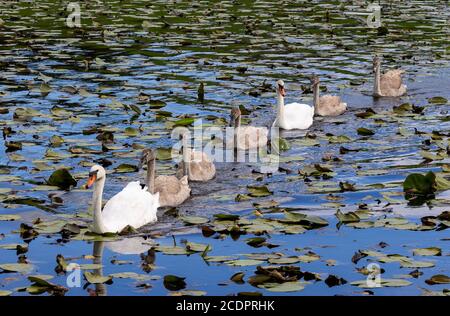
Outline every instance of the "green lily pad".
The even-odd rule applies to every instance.
[[[189,224],[193,225],[204,224],[208,222],[209,221],[207,218],[195,216],[181,216],[180,219],[186,223]]]
[[[413,249],[413,254],[419,256],[441,256],[442,254],[442,252],[440,248],[436,247],[430,247],[426,248],[419,248]]]
[[[22,217],[18,215],[8,214],[0,214],[0,221],[14,221],[22,219],[20,218]]]
[[[450,284],[450,277],[445,275],[440,274],[438,275],[433,275],[429,280],[428,278],[425,282],[430,285],[441,284]]]
[[[70,173],[67,169],[63,168],[64,169],[59,169],[53,172],[52,174],[47,181],[48,186],[49,185],[58,187],[64,190],[67,190],[77,185],[77,182]]]
[[[270,191],[267,186],[248,186],[249,195],[253,197],[262,197],[269,196],[273,194],[274,193]]]
[[[234,266],[252,266],[259,265],[264,263],[265,262],[260,260],[244,259],[239,259],[237,260],[233,260],[226,262],[227,265]]]
[[[90,272],[84,272],[84,275],[87,281],[92,284],[101,284],[106,283],[112,280],[112,277],[110,276],[103,276]]]
[[[184,277],[180,277],[173,275],[167,275],[165,276],[164,277],[163,283],[165,287],[165,288],[171,291],[177,291],[185,288],[186,286],[185,278]]]
[[[135,165],[133,165],[124,163],[122,164],[121,164],[114,170],[118,173],[128,173],[135,172],[139,171],[139,168]]]
[[[259,288],[262,288],[267,290],[271,292],[297,292],[303,290],[305,286],[305,283],[301,283],[301,282],[296,281],[294,282],[286,282],[281,284],[277,283],[265,283],[261,285],[258,285]]]
[[[357,131],[358,135],[365,136],[370,136],[375,134],[372,130],[362,127],[358,128]]]
[[[359,222],[360,220],[359,216],[355,213],[353,212],[343,213],[339,210],[338,209],[335,215],[338,219],[341,222],[346,223]]]
[[[129,279],[133,279],[138,281],[142,281],[146,280],[151,279],[151,277],[147,275],[143,274],[139,274],[134,272],[122,272],[118,273],[114,273],[109,275],[109,277],[114,278]]]
[[[27,273],[29,272],[33,269],[33,265],[29,264],[21,263],[9,263],[5,264],[0,264],[0,269],[9,272]]]
[[[436,97],[429,98],[428,101],[431,104],[445,104],[449,101],[445,98],[440,96],[436,96]]]

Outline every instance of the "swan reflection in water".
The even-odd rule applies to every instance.
[[[118,254],[127,255],[139,254],[141,259],[141,266],[143,271],[149,273],[154,270],[155,257],[155,251],[153,248],[151,240],[138,237],[133,237],[115,241],[95,241],[93,245],[93,263],[99,265],[99,269],[93,269],[92,272],[95,276],[103,277],[103,254],[105,246],[111,251]],[[107,296],[107,284],[103,283],[94,284],[95,290],[87,288],[88,293],[93,296]]]

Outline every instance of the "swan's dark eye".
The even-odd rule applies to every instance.
[[[98,170],[94,170],[96,171],[89,172],[89,177],[96,176],[97,176]]]

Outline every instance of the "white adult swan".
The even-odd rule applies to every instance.
[[[259,148],[263,148],[267,145],[268,139],[268,131],[266,127],[241,126],[241,112],[239,108],[232,108],[231,113],[230,126],[234,126],[234,140],[233,138],[234,147],[241,150],[255,149]]]
[[[188,176],[186,175],[179,179],[173,175],[171,176],[161,175],[155,178],[155,173],[156,155],[152,149],[143,149],[140,165],[147,164],[147,188],[150,194],[156,192],[159,196],[159,203],[161,207],[169,206],[170,207],[175,207],[181,204],[190,197],[191,190],[188,183]]]
[[[347,103],[342,102],[339,96],[328,95],[320,96],[320,80],[318,76],[314,76],[311,78],[311,82],[313,90],[313,103],[315,110],[315,114],[322,116],[336,116],[340,115],[346,111],[347,107]]]
[[[94,210],[92,231],[99,234],[110,233],[117,233],[122,231],[125,227],[130,226],[136,229],[148,223],[155,222],[157,219],[156,213],[159,206],[159,193],[153,194],[148,192],[146,188],[142,188],[139,181],[131,182],[120,192],[114,196],[107,202],[102,211],[102,199],[103,191],[106,179],[106,173],[104,168],[99,165],[95,165],[90,169],[89,178],[86,187],[94,186],[93,195],[93,200]]]
[[[375,75],[373,96],[378,97],[399,97],[407,93],[407,86],[402,83],[402,79],[401,75],[405,72],[399,69],[390,70],[385,73],[381,76],[381,59],[376,55],[373,60],[373,70]]]
[[[314,106],[312,107],[306,104],[296,103],[292,103],[285,105],[284,100],[285,92],[284,83],[282,80],[278,80],[276,84],[277,97],[278,107],[277,113],[277,117],[272,126],[277,126],[281,128],[286,130],[299,129],[307,129],[313,124],[314,110]]]

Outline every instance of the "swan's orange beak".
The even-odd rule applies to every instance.
[[[90,188],[94,184],[97,179],[97,174],[95,173],[91,174],[89,174],[89,177],[87,182],[85,186],[86,188]]]
[[[279,89],[281,96],[285,97],[286,93],[285,88],[284,87],[280,87]]]

